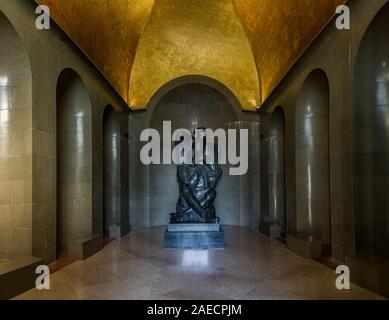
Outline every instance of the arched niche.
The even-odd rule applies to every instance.
[[[239,101],[231,90],[226,86],[222,83],[210,77],[201,75],[187,75],[181,77],[175,78],[168,82],[156,91],[150,100],[147,106],[147,110],[149,110],[152,115],[154,110],[162,98],[166,95],[171,91],[175,89],[186,85],[197,84],[205,86],[212,88],[221,94],[222,94],[234,111],[238,119],[240,114],[242,113],[242,109]]]
[[[57,244],[58,254],[67,252],[59,250],[67,248],[75,242],[83,241],[92,234],[92,182],[91,147],[91,104],[88,92],[83,82],[77,73],[70,69],[66,69],[61,72],[57,84]]]
[[[297,223],[297,232],[303,237],[311,241],[320,241],[322,245],[322,255],[326,256],[331,254],[331,231],[329,167],[329,83],[326,75],[321,69],[316,69],[310,73],[304,82],[298,95],[296,111],[296,201]]]
[[[185,128],[192,131],[197,128],[202,127],[213,129],[223,128],[228,129],[231,124],[235,123],[238,119],[235,111],[238,106],[234,107],[231,103],[229,98],[211,85],[196,82],[190,81],[179,85],[175,81],[162,88],[163,94],[157,93],[158,100],[153,99],[150,109],[150,127],[158,130],[162,134],[162,127],[163,121],[172,121],[172,131],[179,128]],[[165,225],[169,222],[169,213],[175,212],[178,195],[178,186],[176,174],[176,165],[150,165],[149,188],[150,226]],[[240,221],[240,209],[239,190],[240,176],[230,176],[228,172],[229,165],[222,165],[223,175],[216,190],[218,194],[215,204],[217,214],[221,219],[222,223],[226,224],[239,225]]]
[[[32,152],[28,147],[31,142],[32,116],[32,78],[29,58],[23,43],[14,27],[5,15],[0,11],[0,205],[0,221],[0,253],[14,255],[32,255],[31,243],[32,235],[32,213],[30,209],[32,195],[31,191],[32,168],[31,160]]]
[[[120,164],[121,152],[120,130],[118,117],[112,106],[107,106],[104,113],[103,126],[103,186],[104,190],[103,195],[103,231],[106,238],[114,239],[120,237],[121,198],[121,179],[120,175],[121,169]]]
[[[388,258],[389,254],[389,132],[389,43],[388,39],[389,21],[389,4],[386,4],[375,17],[369,26],[361,42],[355,64],[354,73],[353,141],[354,187],[354,209],[356,229],[356,248],[358,252],[367,253]]]
[[[268,176],[269,214],[270,226],[271,230],[270,235],[273,237],[278,237],[285,238],[286,234],[286,223],[285,200],[285,117],[282,107],[277,107],[270,116],[268,134],[269,138],[268,153]]]

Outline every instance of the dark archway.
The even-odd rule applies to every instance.
[[[330,202],[330,182],[329,149],[329,83],[326,75],[321,69],[316,69],[309,74],[304,83],[298,96],[296,112],[296,194],[297,232],[310,241],[320,241],[322,245],[322,256],[331,256],[331,225]]]
[[[176,88],[187,85],[192,84],[201,84],[209,87],[214,89],[224,96],[229,103],[232,107],[238,118],[238,114],[242,112],[242,109],[239,101],[231,90],[226,86],[220,82],[212,78],[206,76],[198,75],[187,75],[172,80],[167,83],[160,88],[153,96],[148,103],[147,108],[152,114],[155,108],[161,99],[168,93]]]
[[[369,26],[361,42],[355,65],[354,72],[353,145],[354,155],[353,159],[354,167],[354,208],[356,228],[356,248],[358,252],[389,258],[389,134],[389,43],[388,39],[389,21],[389,4],[386,4],[375,17]]]
[[[121,155],[120,151],[121,147],[120,134],[120,129],[117,115],[112,106],[107,106],[104,113],[103,126],[103,161],[103,186],[104,190],[103,193],[104,197],[103,202],[103,231],[106,243],[110,239],[120,238],[121,199],[121,192],[120,161]]]
[[[65,69],[60,74],[57,85],[57,257],[61,248],[67,248],[70,244],[83,239],[91,235],[92,225],[92,182],[91,147],[91,105],[89,96],[86,88],[83,82],[76,72],[70,69]]]
[[[287,226],[286,221],[285,188],[285,118],[283,109],[281,107],[277,107],[273,112],[269,121],[268,137],[269,135],[268,148],[268,187],[269,205],[270,235],[272,237],[285,239],[286,237]]]
[[[162,122],[168,120],[172,122],[172,130],[183,128],[191,130],[201,127],[214,129],[222,128],[226,129],[238,120],[235,110],[229,98],[212,86],[201,83],[193,83],[193,79],[187,79],[188,83],[177,85],[170,84],[162,89],[163,94],[157,93],[158,101],[154,101],[151,107],[150,128],[157,129],[162,135]],[[150,170],[149,188],[150,192],[150,226],[168,224],[169,213],[174,212],[178,194],[178,185],[176,179],[176,165],[151,165]],[[223,165],[224,174],[217,188],[218,196],[216,200],[216,207],[217,213],[225,224],[240,225],[239,189],[240,176],[229,176],[228,171],[229,165]]]

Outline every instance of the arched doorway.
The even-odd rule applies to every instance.
[[[103,150],[104,155],[103,170],[104,199],[103,200],[103,224],[104,242],[106,243],[111,239],[119,238],[120,236],[121,199],[120,166],[120,143],[120,129],[117,115],[112,106],[107,106],[104,113],[103,126]]]
[[[269,134],[268,157],[268,185],[269,205],[270,235],[271,237],[280,238],[283,240],[286,238],[286,232],[287,226],[286,222],[285,201],[285,118],[283,110],[281,107],[277,107],[273,112],[270,118],[269,123],[268,136]]]
[[[91,235],[92,223],[92,177],[91,154],[91,104],[87,90],[83,82],[76,72],[70,69],[66,69],[60,73],[57,85],[57,258],[67,254],[70,245],[76,242],[81,242],[87,237]],[[83,253],[68,253],[72,256],[79,256]]]
[[[354,154],[353,158],[354,168],[354,209],[356,229],[356,249],[358,253],[366,253],[372,255],[389,258],[389,168],[389,43],[387,33],[389,29],[389,4],[386,4],[375,17],[369,26],[361,42],[355,65],[354,72],[353,145]]]
[[[32,78],[29,58],[21,39],[11,23],[4,14],[0,12],[0,134],[0,200],[1,206],[0,213],[1,217],[0,230],[0,254],[15,256],[24,255],[28,256],[32,255],[31,239],[33,231],[31,225],[32,218],[31,203],[31,191],[32,171],[32,165],[31,161],[32,151],[27,147],[31,142],[31,134],[26,134],[32,131]]]
[[[330,203],[329,142],[329,86],[326,74],[321,70],[318,69],[311,72],[306,79],[298,96],[296,112],[296,197],[297,231],[300,236],[312,243],[321,244],[321,253],[317,250],[315,254],[323,257],[331,255],[331,226]]]
[[[174,82],[163,88],[163,94],[158,93],[158,100],[154,98],[149,106],[151,114],[150,121],[150,127],[158,130],[162,134],[162,127],[163,121],[171,121],[173,131],[179,128],[185,128],[191,131],[200,127],[209,128],[215,130],[219,128],[227,129],[238,120],[236,112],[238,105],[233,105],[230,98],[212,85],[205,83],[195,83],[191,82],[178,84]],[[150,170],[149,186],[150,198],[150,226],[163,225],[169,223],[169,213],[174,212],[178,196],[178,187],[176,173],[176,165],[151,165]],[[228,175],[228,165],[221,165],[224,173],[218,185],[217,190],[218,195],[215,204],[217,213],[223,224],[240,225],[240,208],[239,193],[240,177]]]

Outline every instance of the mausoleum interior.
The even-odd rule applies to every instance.
[[[389,0],[93,0],[0,0],[0,299],[162,299],[384,299],[389,297]],[[176,164],[172,150],[179,145],[173,134],[185,128],[191,146],[196,146],[195,131],[203,128],[226,135],[227,151],[222,149],[223,138],[217,135],[214,147],[201,154],[207,154],[212,149],[224,163],[200,164]],[[50,290],[37,288],[37,266],[46,266],[50,273]],[[350,288],[338,288],[339,267],[350,277]],[[143,151],[156,135],[158,148]],[[144,162],[148,156],[156,161]]]

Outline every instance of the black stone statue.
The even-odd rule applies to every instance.
[[[195,164],[193,151],[197,148],[193,134],[193,147],[192,164],[186,165],[178,165],[177,170],[177,178],[179,185],[179,198],[176,207],[176,213],[170,214],[170,223],[218,223],[219,219],[216,215],[214,205],[214,201],[216,197],[216,186],[222,175],[222,171],[218,161],[218,149],[217,145],[213,145],[214,153],[214,160],[211,164],[206,162],[206,140],[204,135],[202,136],[203,142],[203,164]]]

